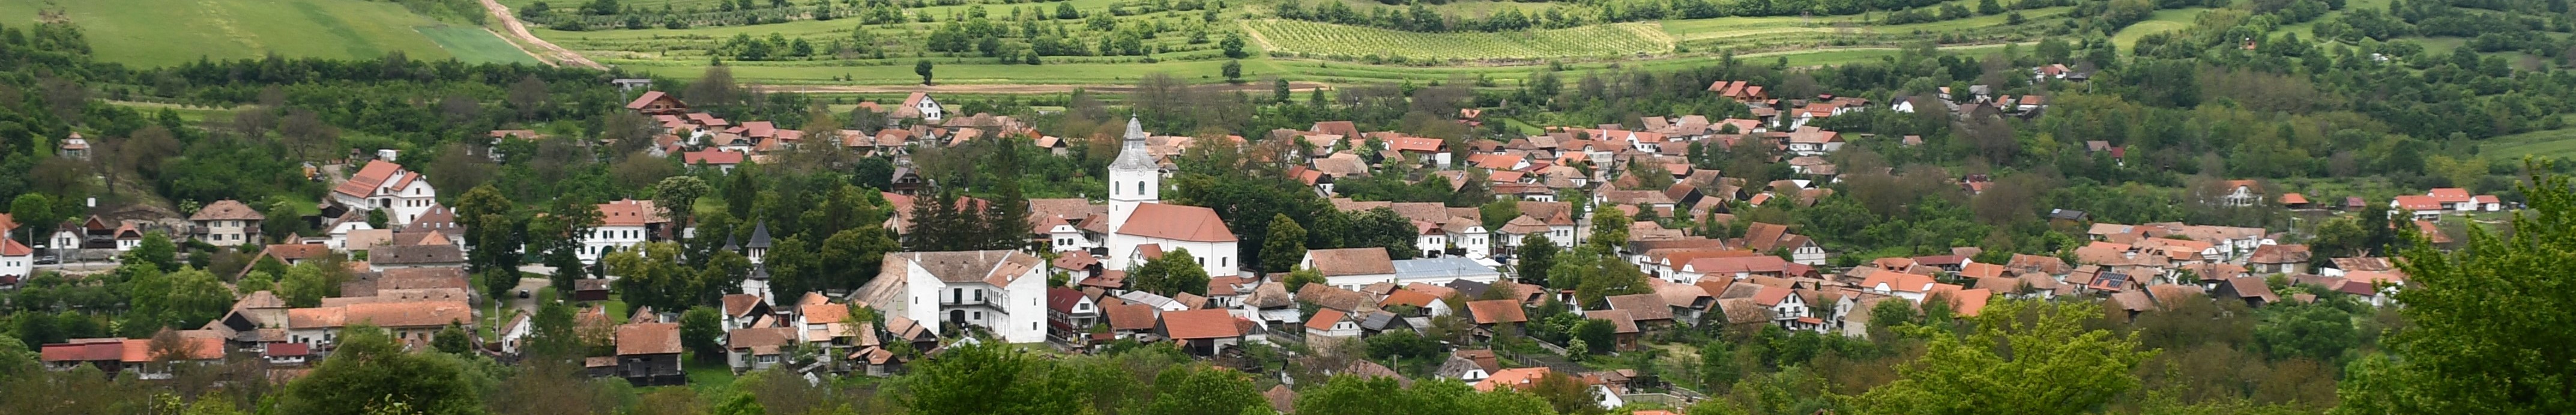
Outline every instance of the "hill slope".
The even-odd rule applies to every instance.
[[[353,0],[82,0],[68,1],[0,0],[0,14],[11,24],[29,24],[43,10],[59,10],[83,28],[100,60],[146,66],[161,66],[194,61],[202,57],[221,59],[256,58],[273,52],[288,57],[373,58],[397,50],[415,59],[439,60],[452,57],[468,62],[537,62],[491,33],[473,26],[444,23],[409,11],[396,3]]]

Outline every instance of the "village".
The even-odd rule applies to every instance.
[[[1937,103],[1830,96],[1775,98],[1745,81],[1720,81],[1706,93],[1752,106],[1753,119],[1650,115],[1630,125],[1564,126],[1509,141],[1423,138],[1390,131],[1362,131],[1347,120],[1273,131],[1258,140],[1296,142],[1287,175],[1346,213],[1389,211],[1412,224],[1411,250],[1371,247],[1304,250],[1292,272],[1264,272],[1242,236],[1217,209],[1169,203],[1166,196],[1183,154],[1203,145],[1248,152],[1245,138],[1157,135],[1128,119],[1104,183],[1090,198],[1029,199],[1024,249],[886,253],[876,277],[855,289],[773,293],[764,266],[774,240],[763,224],[722,248],[748,259],[752,276],[720,297],[722,365],[733,373],[778,369],[820,377],[889,376],[960,343],[998,342],[1072,355],[1164,343],[1216,365],[1281,379],[1284,360],[1338,375],[1455,380],[1482,390],[1525,387],[1552,373],[1581,379],[1606,409],[1640,401],[1679,406],[1711,396],[1602,357],[1671,347],[1679,332],[1766,331],[1860,338],[1872,335],[1873,313],[1894,307],[1976,317],[1992,300],[2099,301],[2120,322],[2186,302],[2232,302],[2255,308],[2335,293],[2386,308],[2409,280],[2387,257],[2323,257],[2279,230],[2202,224],[2095,222],[2085,211],[2055,209],[2044,219],[2084,240],[2061,255],[1993,254],[1965,245],[1934,255],[1867,257],[1829,250],[1795,225],[1740,218],[1738,210],[1776,204],[1813,205],[1850,171],[1827,160],[1853,142],[1877,140],[1917,146],[1922,138],[1843,134],[1810,124],[1861,111],[1915,112],[1918,105],[1946,105],[1949,112],[2029,117],[2048,109],[2043,95],[1943,97]],[[621,271],[602,262],[612,253],[691,236],[698,230],[648,199],[597,203],[599,223],[580,239],[580,261],[601,276],[577,281],[570,292],[495,298],[469,282],[466,229],[423,174],[386,150],[308,170],[332,189],[313,217],[273,218],[238,200],[215,201],[182,216],[93,211],[41,236],[0,214],[0,290],[42,273],[73,273],[165,237],[189,246],[234,247],[289,266],[324,260],[354,276],[313,307],[292,307],[275,291],[244,291],[225,315],[199,329],[174,331],[184,351],[164,354],[154,338],[85,338],[40,345],[44,367],[167,377],[171,367],[252,353],[289,378],[332,354],[342,329],[363,325],[385,329],[411,348],[426,348],[453,332],[471,333],[474,351],[507,362],[524,351],[537,301],[573,302],[583,331],[600,333],[613,353],[594,353],[582,361],[587,374],[649,386],[689,384],[680,310],[616,309]],[[625,108],[654,121],[656,138],[647,154],[722,175],[802,146],[825,145],[895,161],[884,228],[913,234],[914,207],[933,185],[910,167],[913,151],[981,140],[1023,140],[1062,157],[1087,138],[1045,136],[1010,116],[957,114],[929,93],[915,92],[900,103],[862,103],[893,121],[889,128],[819,137],[764,121],[730,121],[659,91],[639,91]],[[2225,181],[2223,203],[2328,217],[2388,212],[2436,245],[2452,244],[2437,222],[2514,209],[2496,197],[2447,187],[2387,200],[2277,191],[2254,179]],[[1644,283],[1599,297],[1531,279],[1532,244],[1545,252],[1597,245]],[[1510,215],[1448,203],[1353,200],[1335,185],[1384,174],[1409,183],[1485,186]],[[1701,147],[1770,146],[1790,176],[1757,184],[1733,173],[1695,167],[1689,156]],[[1135,287],[1130,274],[1175,252],[1187,252],[1207,277],[1204,289],[1163,294]],[[1365,358],[1382,335],[1433,341],[1431,363]],[[1560,326],[1567,319],[1607,322],[1611,344],[1597,344]],[[308,220],[322,233],[262,236],[261,221]],[[1992,182],[1973,173],[1939,180],[1973,196]],[[1283,413],[1297,391],[1284,382],[1263,394]],[[2032,69],[2035,77],[2081,81],[2085,74],[2059,66]],[[492,141],[546,139],[532,129],[491,131]],[[64,157],[86,157],[87,143],[75,135],[58,147]],[[2117,160],[2126,150],[2093,141],[2086,148]],[[1677,217],[1701,226],[1667,227]],[[1473,108],[1459,122],[1480,122]]]

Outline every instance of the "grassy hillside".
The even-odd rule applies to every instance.
[[[395,3],[347,0],[0,0],[0,20],[14,25],[31,23],[41,10],[60,10],[82,27],[101,60],[146,66],[161,66],[193,61],[201,58],[255,58],[273,52],[287,57],[368,58],[398,50],[415,59],[445,59],[451,57],[470,62],[535,62],[532,58],[478,27],[453,25],[418,15]]]
[[[1628,23],[1549,30],[1497,33],[1466,32],[1448,33],[1420,33],[1292,20],[1261,20],[1245,22],[1274,53],[1296,53],[1351,57],[1397,55],[1431,60],[1466,59],[1531,59],[1573,57],[1614,57],[1669,52],[1673,41],[1652,24]]]

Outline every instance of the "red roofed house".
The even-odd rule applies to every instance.
[[[370,161],[347,180],[334,187],[331,201],[359,211],[390,209],[387,216],[391,225],[406,225],[435,205],[436,191],[421,174],[407,170],[401,165],[388,161]]]
[[[615,337],[617,367],[615,373],[636,386],[684,385],[687,380],[681,368],[680,354],[683,350],[678,323],[637,323],[617,326]]]
[[[2425,195],[2396,196],[2389,205],[2393,208],[2408,212],[2410,212],[2414,220],[2438,220],[2445,207],[2436,197]]]
[[[688,111],[687,105],[675,97],[660,91],[648,91],[626,105],[627,109],[637,111],[647,115],[684,113]]]
[[[651,224],[668,222],[652,201],[627,199],[596,205],[602,221],[582,241],[584,246],[577,256],[584,264],[594,264],[610,252],[632,248],[653,239]]]
[[[692,151],[682,153],[684,165],[694,168],[714,167],[725,173],[729,173],[747,158],[746,153],[716,149],[704,149],[706,150]]]
[[[1179,342],[1185,351],[1200,356],[1212,356],[1228,348],[1240,345],[1245,334],[1237,323],[1237,319],[1224,309],[1200,309],[1162,313],[1154,331],[1158,335]]]
[[[13,287],[26,277],[31,276],[34,259],[32,248],[13,239],[0,238],[0,287]]]

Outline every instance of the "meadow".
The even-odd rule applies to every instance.
[[[498,37],[470,25],[443,22],[413,13],[396,3],[352,0],[0,0],[0,13],[8,24],[31,24],[42,10],[58,10],[83,29],[100,60],[143,66],[167,66],[205,58],[222,59],[258,58],[271,53],[289,57],[372,58],[398,51],[414,59],[440,60],[452,57],[471,62],[534,62]]]

